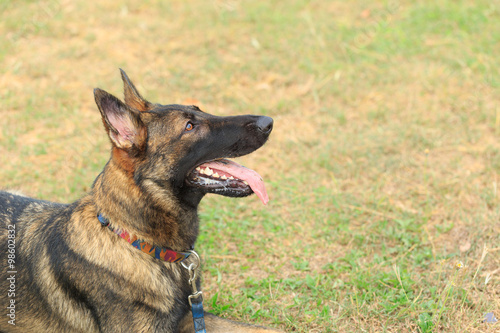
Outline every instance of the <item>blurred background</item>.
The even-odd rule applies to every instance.
[[[86,192],[108,159],[110,146],[92,95],[96,86],[122,98],[122,84],[118,68],[126,71],[144,97],[153,102],[197,104],[205,111],[218,115],[259,114],[274,117],[275,128],[269,142],[256,153],[238,160],[263,175],[271,201],[264,207],[255,196],[237,200],[209,194],[201,204],[201,234],[196,246],[203,259],[205,307],[219,316],[266,325],[293,332],[492,332],[499,329],[498,324],[483,322],[486,312],[500,318],[500,223],[499,219],[500,129],[500,1],[380,1],[291,0],[287,1],[211,0],[134,1],[0,0],[0,186],[48,200],[71,202]]]

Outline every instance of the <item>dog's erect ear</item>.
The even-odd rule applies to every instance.
[[[125,103],[129,106],[133,108],[142,112],[144,111],[148,111],[152,109],[153,105],[142,97],[137,90],[134,85],[130,80],[124,70],[120,69],[121,75],[124,85],[124,95]]]
[[[104,125],[113,144],[117,147],[123,149],[128,149],[134,147],[141,149],[146,140],[147,132],[146,128],[140,118],[140,112],[130,108],[117,98],[103,90],[96,88],[94,91],[95,101],[101,113]]]

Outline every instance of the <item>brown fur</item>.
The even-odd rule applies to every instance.
[[[188,271],[178,263],[167,263],[153,258],[141,252],[100,224],[96,216],[101,213],[108,218],[112,226],[124,229],[149,243],[184,252],[195,243],[198,233],[197,205],[206,192],[184,184],[184,176],[198,163],[218,157],[217,149],[232,156],[247,154],[261,146],[271,130],[264,134],[255,129],[255,116],[245,116],[222,118],[209,115],[194,107],[182,106],[164,106],[150,103],[142,98],[123,71],[126,104],[100,90],[95,90],[96,101],[102,115],[104,127],[112,142],[111,158],[95,181],[90,192],[75,203],[66,205],[37,200],[6,192],[0,192],[0,256],[2,265],[0,289],[4,295],[11,286],[8,277],[15,276],[14,296],[0,298],[0,332],[194,332],[187,296],[191,294]],[[206,313],[207,332],[269,332],[273,330],[229,321]],[[15,240],[15,263],[8,269],[8,239]],[[10,311],[7,307],[13,299],[15,303],[15,325],[8,323]],[[184,132],[186,121],[196,122],[197,132]],[[234,140],[221,147],[220,130]],[[186,261],[187,265],[194,260],[190,257]]]

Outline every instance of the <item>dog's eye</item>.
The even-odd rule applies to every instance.
[[[190,122],[189,121],[186,125],[185,129],[186,131],[190,131],[194,129],[194,125]]]

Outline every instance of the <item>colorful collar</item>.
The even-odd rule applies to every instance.
[[[136,235],[132,236],[125,230],[115,229],[110,226],[110,221],[101,215],[103,214],[98,214],[97,217],[102,226],[107,227],[116,234],[125,240],[133,246],[138,249],[154,258],[162,260],[173,263],[181,262],[190,256],[191,252],[179,252],[163,247],[153,245],[143,240],[139,240]]]

